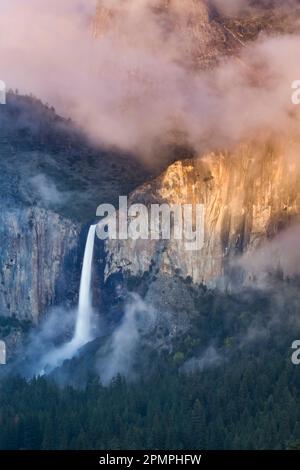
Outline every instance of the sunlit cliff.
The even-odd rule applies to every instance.
[[[223,275],[229,275],[233,264],[242,254],[257,250],[260,246],[290,225],[296,223],[299,215],[299,167],[294,153],[297,149],[291,141],[285,145],[268,143],[249,143],[240,145],[232,152],[217,152],[190,160],[176,161],[160,177],[136,190],[131,197],[131,202],[164,202],[174,204],[205,204],[205,246],[199,251],[187,251],[182,241],[177,240],[108,242],[109,261],[106,274],[117,271],[121,268],[133,275],[141,275],[149,270],[153,262],[157,262],[157,270],[161,273],[172,275],[177,274],[185,278],[190,276],[195,283],[216,284]]]

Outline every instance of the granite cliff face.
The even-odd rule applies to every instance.
[[[163,240],[111,241],[107,242],[107,262],[105,275],[108,279],[112,273],[121,272],[126,275],[140,277],[144,276],[155,268],[156,275],[161,276],[191,278],[196,285],[201,283],[214,287],[224,282],[224,276],[232,274],[232,264],[242,254],[256,249],[265,241],[271,238],[284,228],[296,220],[299,215],[299,173],[293,159],[287,156],[287,149],[280,145],[276,146],[269,144],[253,144],[249,143],[240,146],[230,153],[213,153],[200,158],[175,162],[158,178],[151,182],[142,186],[131,195],[130,202],[182,204],[205,204],[205,238],[204,247],[199,251],[187,251],[182,241],[173,240],[169,241]]]
[[[42,104],[38,99],[7,93],[7,105],[0,107],[0,202],[2,210],[0,217],[0,316],[14,316],[36,322],[49,306],[69,299],[76,302],[78,293],[81,260],[83,255],[85,234],[80,238],[84,226],[93,219],[97,205],[103,201],[115,202],[120,193],[128,193],[150,175],[139,162],[132,160],[131,165],[127,165],[128,157],[115,152],[106,151],[89,144],[87,140],[73,124],[58,117],[53,110]]]
[[[193,159],[181,159],[171,165],[157,179],[149,180],[162,171],[164,163],[157,169],[149,169],[131,156],[107,149],[100,149],[90,144],[86,137],[70,123],[57,116],[54,109],[46,106],[33,97],[24,97],[9,93],[6,106],[0,109],[0,198],[3,209],[0,218],[0,318],[5,323],[8,318],[37,323],[50,306],[70,300],[73,304],[77,297],[83,248],[80,239],[82,224],[92,222],[97,206],[103,202],[116,204],[119,195],[131,193],[130,203],[205,204],[205,243],[201,251],[187,252],[182,242],[172,240],[112,242],[106,243],[106,260],[101,259],[98,267],[101,272],[104,263],[105,296],[109,311],[111,298],[120,295],[110,291],[109,281],[113,279],[117,288],[119,279],[142,280],[145,286],[143,297],[166,313],[170,313],[172,333],[188,321],[189,312],[196,310],[187,288],[186,280],[213,287],[223,285],[234,273],[236,260],[243,254],[255,250],[266,240],[270,239],[282,229],[296,220],[299,214],[299,173],[294,161],[289,157],[291,144],[246,143],[229,152],[213,153]],[[125,41],[156,53],[157,50],[174,63],[184,63],[185,68],[202,69],[210,68],[227,54],[237,54],[246,41],[255,39],[260,31],[269,32],[270,14],[263,14],[254,18],[225,18],[208,6],[210,2],[191,0],[154,0],[150,15],[154,25],[159,29],[156,35],[147,30],[142,45],[138,41],[141,23],[138,14],[134,23],[123,21],[121,8],[109,9],[99,5],[93,27],[95,36],[101,36],[113,30],[118,40]],[[270,27],[271,32],[282,32],[280,18],[275,16]],[[12,350],[18,342],[18,324],[10,338]],[[172,146],[172,162],[179,157]],[[135,71],[129,70],[131,79],[135,76]],[[172,42],[176,36],[176,48]],[[162,157],[163,162],[171,161]]]
[[[92,32],[95,38],[101,38],[108,34],[113,34],[120,42],[134,48],[139,47],[165,55],[170,59],[194,69],[206,69],[211,67],[228,55],[239,55],[239,51],[244,48],[247,43],[256,39],[260,33],[275,35],[285,33],[299,33],[299,9],[282,4],[280,9],[277,2],[254,2],[250,12],[237,10],[235,14],[227,15],[225,11],[217,7],[217,3],[209,0],[152,0],[141,2],[133,0],[124,3],[118,2],[98,0],[96,12],[92,21]],[[143,27],[141,33],[140,23]]]
[[[104,3],[100,0],[98,4],[97,10],[92,27],[94,36],[100,38],[109,32],[114,32],[121,43],[136,47],[139,45],[145,49],[167,54],[170,58],[170,49],[173,49],[172,57],[175,61],[184,63],[193,67],[207,68],[215,64],[218,57],[226,52],[228,46],[238,43],[215,18],[207,1],[203,0],[188,0],[184,2],[180,0],[156,0],[148,2],[129,2],[123,5],[111,2]],[[141,40],[140,22],[144,22],[144,33]],[[174,54],[174,40],[175,36],[177,46]]]
[[[53,212],[38,208],[19,208],[17,209],[7,209],[1,213],[0,244],[1,275],[0,290],[0,308],[1,316],[14,316],[21,320],[28,320],[35,323],[39,321],[40,315],[44,314],[49,307],[60,300],[66,300],[74,288],[74,280],[77,275],[75,270],[77,259],[77,251],[79,239],[79,226]]]

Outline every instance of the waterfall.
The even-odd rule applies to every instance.
[[[91,225],[88,234],[85,249],[81,274],[79,298],[75,328],[75,331],[72,340],[59,348],[52,350],[43,357],[40,363],[40,370],[39,375],[45,375],[45,370],[49,372],[63,363],[65,359],[70,359],[76,354],[77,350],[92,339],[91,334],[92,307],[91,290],[92,265],[96,225]]]
[[[88,342],[90,338],[92,308],[91,299],[91,283],[92,263],[96,225],[92,225],[89,230],[85,248],[80,284],[79,299],[75,333],[72,341],[77,344],[82,345]]]

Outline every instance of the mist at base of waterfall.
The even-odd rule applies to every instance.
[[[92,320],[93,312],[91,294],[91,288],[92,266],[96,225],[91,225],[88,234],[85,249],[82,268],[79,294],[79,298],[74,335],[70,341],[57,348],[54,348],[45,354],[40,361],[40,369],[37,375],[43,375],[50,372],[55,368],[61,365],[66,360],[70,359],[75,356],[79,349],[92,340]]]

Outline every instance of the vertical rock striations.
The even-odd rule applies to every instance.
[[[139,277],[152,270],[155,264],[157,273],[173,276],[177,273],[184,278],[191,277],[195,283],[202,283],[214,287],[229,272],[232,261],[242,254],[258,248],[261,244],[297,219],[299,212],[299,174],[295,162],[284,153],[282,148],[276,148],[269,144],[260,145],[244,144],[231,153],[214,153],[192,160],[179,161],[171,165],[160,177],[136,190],[131,197],[131,202],[182,204],[205,204],[205,245],[200,251],[186,251],[184,244],[176,240],[167,241],[163,240],[153,241],[148,240],[108,241],[107,249],[106,279],[113,273],[121,271],[130,275]]]
[[[72,222],[51,211],[38,208],[18,208],[3,210],[0,217],[0,259],[1,265],[0,278],[0,316],[15,316],[22,320],[27,319],[37,323],[40,315],[59,298],[60,292],[64,292],[65,296],[73,289],[71,284],[77,257],[77,250],[79,234],[77,226]]]

